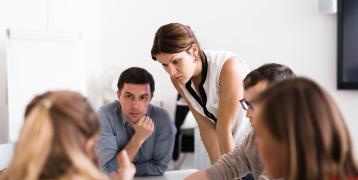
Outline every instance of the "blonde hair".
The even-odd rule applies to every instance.
[[[0,179],[25,180],[48,179],[107,179],[99,170],[96,161],[90,159],[86,147],[86,143],[98,133],[100,125],[96,115],[94,111],[84,97],[77,93],[69,91],[55,91],[44,95],[40,98],[34,98],[32,102],[32,107],[28,108],[28,114],[25,119],[20,136],[15,148],[13,159],[8,168]]]
[[[256,102],[262,104],[261,120],[265,125],[273,136],[283,144],[282,148],[286,151],[286,155],[284,165],[285,169],[283,170],[285,179],[294,180],[298,179],[313,180],[319,179],[326,180],[334,178],[344,179],[351,177],[356,177],[358,173],[357,163],[354,158],[353,152],[352,141],[343,118],[338,108],[331,97],[316,83],[306,78],[295,78],[281,81],[270,87],[259,96]]]

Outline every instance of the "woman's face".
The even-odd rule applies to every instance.
[[[172,79],[177,81],[180,84],[184,84],[188,82],[192,77],[194,74],[198,61],[196,61],[195,57],[192,52],[193,51],[181,51],[183,52],[173,54],[161,53],[155,56],[158,62],[161,63],[166,72],[169,74]]]
[[[284,167],[284,160],[285,154],[284,145],[280,141],[273,137],[272,133],[269,130],[264,122],[264,118],[261,114],[262,110],[262,106],[258,103],[255,107],[253,118],[253,126],[256,136],[256,144],[259,154],[260,160],[262,161],[264,169],[264,174],[275,178],[279,178],[283,177]]]

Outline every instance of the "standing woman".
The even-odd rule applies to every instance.
[[[199,126],[201,138],[208,153],[212,163],[216,162],[220,156],[233,150],[236,145],[240,144],[242,140],[250,130],[250,126],[247,120],[243,120],[243,112],[238,101],[243,97],[243,87],[242,83],[243,79],[249,71],[246,64],[232,53],[224,51],[215,51],[203,50],[189,26],[177,23],[170,23],[159,28],[155,35],[151,54],[153,59],[159,62],[170,76],[172,83],[180,94],[186,101]]]

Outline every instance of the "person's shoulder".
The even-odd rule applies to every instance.
[[[256,135],[255,137],[255,133],[253,129],[251,129],[251,130],[248,134],[246,138],[247,138],[248,141],[255,141]]]
[[[150,110],[149,111],[150,114],[153,115],[167,115],[169,114],[167,110],[163,108],[153,104],[150,104],[149,107]]]
[[[231,56],[229,57],[237,56],[235,53],[229,50],[215,50],[209,49],[205,49],[203,50],[206,55],[214,55],[219,56],[217,55],[222,55]]]
[[[154,105],[150,104],[149,111],[149,115],[152,119],[155,125],[155,130],[157,133],[161,133],[168,134],[168,133],[172,135],[176,133],[176,129],[174,123],[174,122],[170,116],[168,111],[161,107]]]
[[[241,145],[246,147],[249,146],[255,145],[255,140],[256,136],[255,135],[254,130],[251,129],[249,133],[247,134],[243,140]]]
[[[173,122],[169,114],[169,112],[165,109],[156,105],[150,104],[148,115],[152,118],[155,123],[164,124],[170,123]]]
[[[120,118],[122,117],[118,116],[118,111],[120,111],[120,109],[118,101],[117,102],[116,100],[112,102],[101,106],[97,111],[97,113],[99,116],[100,122],[101,120],[103,124],[103,121],[113,122],[117,120],[118,118],[122,119]]]
[[[235,61],[239,59],[237,55],[234,53],[230,51],[218,50],[205,50],[204,52],[209,65],[210,67],[210,65],[216,68],[221,69],[223,65],[230,61]]]
[[[99,111],[102,111],[107,112],[115,109],[117,105],[118,102],[116,100],[110,103],[105,104],[101,106],[100,105]]]

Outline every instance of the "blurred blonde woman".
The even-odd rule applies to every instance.
[[[23,180],[50,179],[110,179],[101,173],[97,166],[97,160],[94,154],[94,146],[98,132],[99,134],[100,125],[95,112],[83,96],[77,93],[69,91],[55,91],[53,92],[48,92],[34,98],[27,108],[25,121],[18,141],[16,145],[14,155],[12,161],[0,179]],[[113,178],[125,180],[132,179],[135,171],[134,167],[129,160],[126,152],[122,152],[121,158],[121,168],[117,173],[113,174]]]
[[[305,78],[292,78],[294,79],[283,80],[272,86],[262,93],[257,100],[253,102],[254,111],[253,120],[256,137],[257,148],[264,167],[264,171],[269,177],[276,178],[281,178],[291,180],[343,180],[345,179],[354,180],[358,179],[358,172],[357,163],[354,159],[352,141],[346,124],[338,108],[330,96],[314,82]]]

